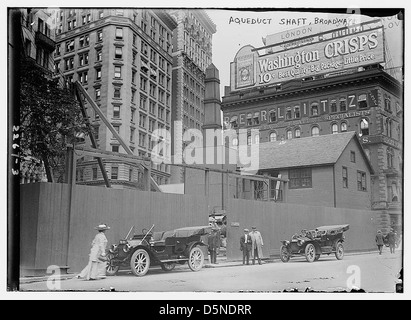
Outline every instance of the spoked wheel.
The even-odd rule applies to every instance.
[[[288,262],[290,258],[290,257],[287,247],[284,245],[282,245],[280,249],[280,257],[281,261],[286,262]]]
[[[194,247],[190,250],[188,264],[189,268],[193,271],[198,271],[202,268],[204,261],[204,255],[202,250],[198,247]]]
[[[112,253],[108,253],[110,254],[107,254],[107,258],[106,273],[108,276],[112,276],[116,275],[117,271],[119,270],[119,266],[117,266],[113,265],[113,261],[114,255]]]
[[[175,263],[171,262],[166,262],[168,263],[162,263],[161,266],[162,270],[167,271],[172,271],[175,267]]]
[[[310,243],[306,245],[305,252],[306,260],[311,263],[314,262],[316,254],[315,246],[311,243]]]
[[[131,270],[135,276],[143,276],[148,272],[150,265],[150,257],[147,251],[143,249],[137,249],[133,254],[130,261]]]
[[[335,255],[338,260],[342,260],[344,256],[344,248],[342,243],[340,242],[339,242],[336,247],[336,250]]]

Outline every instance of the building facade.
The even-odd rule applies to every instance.
[[[258,200],[264,200],[277,201],[281,199],[287,203],[297,203],[306,205],[371,210],[371,175],[374,173],[370,162],[361,145],[355,132],[351,131],[343,133],[322,135],[316,137],[309,136],[291,140],[264,142],[259,144],[259,175],[277,177],[288,180],[286,190],[279,190],[277,181],[257,182],[251,186],[253,190],[248,190],[249,196],[256,195]]]
[[[380,212],[381,226],[385,230],[391,225],[400,227],[402,218],[403,118],[403,85],[386,72],[381,64],[368,62],[350,67],[353,60],[345,60],[346,65],[342,64],[341,70],[325,71],[310,75],[291,77],[292,72],[285,70],[294,60],[282,60],[287,53],[277,53],[276,60],[270,56],[257,57],[258,61],[257,69],[249,68],[244,62],[250,55],[244,55],[241,59],[237,56],[232,64],[231,83],[222,99],[222,107],[225,123],[233,129],[260,129],[253,137],[250,132],[247,137],[247,144],[271,141],[278,141],[352,131],[356,132],[367,155],[374,169],[371,179],[371,208]],[[272,70],[278,82],[261,85],[254,84],[248,75],[262,67],[262,58],[273,59]],[[326,55],[335,55],[330,49],[339,39],[331,39],[327,42],[307,46],[297,52],[306,54],[304,62],[308,65],[310,61],[322,61],[320,45],[322,44]],[[382,35],[374,35],[370,32],[367,39],[373,38],[376,48]],[[298,49],[292,49],[288,57]],[[378,55],[370,50],[368,54]],[[233,144],[238,144],[238,140],[234,139]],[[345,59],[349,53],[344,53]]]
[[[22,21],[21,25],[23,46],[25,57],[33,59],[42,71],[45,77],[51,78],[53,74],[53,53],[55,49],[55,36],[52,30],[52,20],[56,10],[51,10],[32,8],[34,9],[20,9]],[[20,159],[20,183],[31,183],[47,180],[44,165],[42,161],[31,156],[27,155]]]
[[[55,72],[63,77],[68,82],[79,81],[135,155],[140,156],[149,156],[156,141],[151,134],[157,129],[171,130],[172,90],[172,42],[173,30],[177,25],[170,15],[163,10],[135,9],[73,9],[59,10],[56,14],[56,29]],[[131,188],[140,187],[143,175],[135,164],[112,160],[104,160],[106,170],[114,188]],[[86,105],[99,150],[125,153],[120,144],[91,107]],[[96,185],[104,185],[103,177],[94,158],[82,158],[77,165],[77,183]],[[159,165],[153,164],[152,176],[158,185],[170,183],[170,167],[163,164]]]
[[[179,9],[177,10],[167,10],[170,14],[177,22],[177,26],[174,30],[173,37],[173,68],[172,75],[173,79],[172,83],[173,89],[173,106],[171,118],[173,124],[171,133],[173,138],[172,153],[175,157],[181,157],[184,147],[189,143],[184,143],[183,139],[183,135],[186,129],[191,128],[201,130],[204,122],[205,74],[206,69],[212,62],[212,36],[216,31],[216,26],[204,11],[199,9],[192,10],[188,9]],[[179,167],[171,167],[172,177],[172,183],[180,183],[184,181],[184,171]]]

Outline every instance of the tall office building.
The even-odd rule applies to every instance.
[[[216,31],[216,26],[204,10],[196,9],[179,9],[177,10],[168,10],[169,14],[177,21],[177,26],[174,30],[173,35],[173,69],[172,73],[173,99],[172,103],[173,107],[171,118],[173,123],[172,130],[173,143],[172,148],[172,154],[175,158],[181,158],[184,147],[190,142],[183,142],[183,133],[189,128],[193,128],[201,130],[204,122],[205,73],[206,68],[212,63],[212,36]],[[184,169],[174,166],[171,169],[171,183],[180,183],[184,181]]]
[[[390,226],[400,229],[402,224],[403,144],[403,84],[385,71],[385,45],[383,27],[377,22],[377,28],[366,30],[361,24],[358,30],[344,30],[340,33],[331,30],[321,34],[321,40],[316,40],[300,49],[299,45],[290,48],[286,51],[273,52],[261,56],[249,44],[238,51],[231,66],[231,80],[222,99],[222,108],[224,115],[224,121],[237,131],[244,129],[247,133],[247,145],[280,141],[284,144],[293,139],[353,131],[357,133],[363,149],[372,165],[374,172],[370,178],[371,183],[367,184],[365,174],[359,170],[356,175],[347,175],[347,169],[338,178],[347,207],[351,205],[351,197],[355,194],[348,192],[347,183],[357,183],[355,193],[371,191],[371,209],[379,212],[379,225],[385,232]],[[369,37],[374,42],[373,46],[365,47],[358,55],[357,48],[349,52],[332,51],[342,42],[356,41],[357,37]],[[293,171],[291,167],[287,177],[296,181],[309,181],[308,184],[287,186],[296,189],[312,188],[310,170]],[[355,152],[350,154],[350,161],[353,167],[356,162]],[[305,55],[297,64],[293,57]],[[238,146],[239,139],[233,139],[232,145]],[[324,149],[324,155],[334,146],[330,146]],[[254,134],[251,129],[259,129]],[[369,58],[364,60],[362,54]],[[298,157],[305,157],[302,153]],[[273,170],[274,175],[279,173]]]
[[[149,156],[155,142],[152,136],[154,130],[163,128],[171,131],[172,75],[172,34],[177,25],[173,18],[164,10],[136,9],[73,9],[59,10],[56,14],[56,31],[55,70],[68,81],[79,81],[133,153],[139,156]],[[140,188],[143,184],[143,174],[135,163],[105,159],[104,163],[107,174],[113,188]],[[126,153],[118,141],[90,106],[86,104],[87,110],[99,150]],[[77,183],[92,185],[104,185],[104,180],[95,159],[84,157],[77,163]],[[159,165],[153,164],[152,177],[159,185],[170,183],[170,166],[163,164]]]

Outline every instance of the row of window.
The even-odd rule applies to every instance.
[[[338,123],[331,123],[331,130],[332,134],[336,134],[340,132],[347,132],[347,122],[343,121],[338,126]],[[301,130],[298,126],[298,128],[286,130],[285,139],[300,138],[301,136]],[[360,136],[369,135],[369,124],[368,120],[364,118],[360,122]],[[258,144],[260,140],[260,135],[256,134],[253,138],[250,133],[247,137],[247,144],[250,145],[253,143]],[[320,135],[320,127],[317,125],[313,125],[310,130],[310,135],[314,137]],[[278,136],[276,131],[274,131],[269,134],[269,142],[278,141]],[[239,142],[238,138],[234,138],[232,141],[232,146],[237,146]]]
[[[278,118],[276,109],[271,109],[268,113],[264,111],[252,113],[248,113],[245,118],[245,124],[248,126],[259,125],[261,121],[276,122]],[[336,99],[330,100],[329,105],[331,113],[342,112],[347,112],[347,98],[343,97],[345,98],[340,98],[338,104]],[[290,120],[301,119],[302,113],[301,107],[302,106],[298,105],[293,107],[287,107],[285,110],[285,114],[284,116],[285,120]],[[320,111],[320,107],[324,107],[324,110],[328,100],[321,100],[321,105],[317,102],[312,102],[309,107],[309,116],[319,116],[321,112]],[[368,107],[367,98],[367,94],[360,94],[357,99],[359,108],[363,109]],[[233,116],[229,121],[232,127],[236,128],[239,124],[243,124],[242,117],[238,118],[238,116]],[[348,106],[351,108],[356,105],[351,102],[355,95],[348,96],[350,102]]]
[[[135,180],[135,173],[134,175],[135,170],[133,168],[129,168],[128,173],[128,181],[142,181],[144,177],[143,173],[141,171],[137,170],[137,180]],[[109,175],[110,179],[114,180],[118,180],[119,178],[119,167],[117,166],[112,166]],[[168,184],[169,179],[166,177],[159,176],[153,175],[153,177],[159,185],[160,184]],[[99,179],[99,170],[96,166],[92,168],[91,179],[93,181],[95,181]],[[84,173],[84,168],[79,168],[77,171],[77,181],[86,181]],[[160,170],[163,171],[167,171],[165,170]]]
[[[312,188],[312,168],[301,168],[299,169],[295,169],[289,170],[289,188],[292,189],[308,188]],[[366,173],[357,169],[357,191],[367,191],[367,180]],[[342,188],[348,188],[348,171],[347,167],[343,166],[342,169]]]

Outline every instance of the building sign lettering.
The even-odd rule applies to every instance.
[[[378,135],[374,136],[363,136],[361,139],[362,143],[365,144],[374,144],[383,143],[395,148],[399,149],[400,147],[399,141],[383,135]]]
[[[340,120],[348,118],[369,116],[372,112],[369,110],[363,110],[361,111],[352,111],[344,113],[334,114],[324,114],[320,116],[314,117],[306,117],[299,119],[286,121],[287,125],[294,126],[312,123],[322,121]],[[246,125],[247,114],[254,114],[259,113],[259,123],[260,121],[259,129],[262,130],[272,129],[277,126],[277,122],[279,120],[284,121],[284,112],[282,112],[282,108],[279,107],[275,109],[277,112],[277,121],[272,121],[271,120],[269,115],[270,111],[266,110],[257,110],[249,111],[246,113],[242,113],[238,115],[238,124],[240,127]],[[233,115],[225,115],[224,120],[225,122],[229,123]],[[326,102],[328,100],[322,100],[322,102]],[[273,108],[268,109],[273,111]]]
[[[333,38],[324,41],[320,41],[295,48],[278,52],[266,54],[261,56],[256,52],[252,46],[243,47],[238,53],[232,66],[232,90],[247,87],[273,85],[284,81],[322,74],[334,71],[340,71],[348,68],[352,68],[370,64],[381,63],[385,61],[384,54],[384,42],[383,27],[377,28],[338,38]],[[236,79],[235,86],[233,82],[234,78]]]

